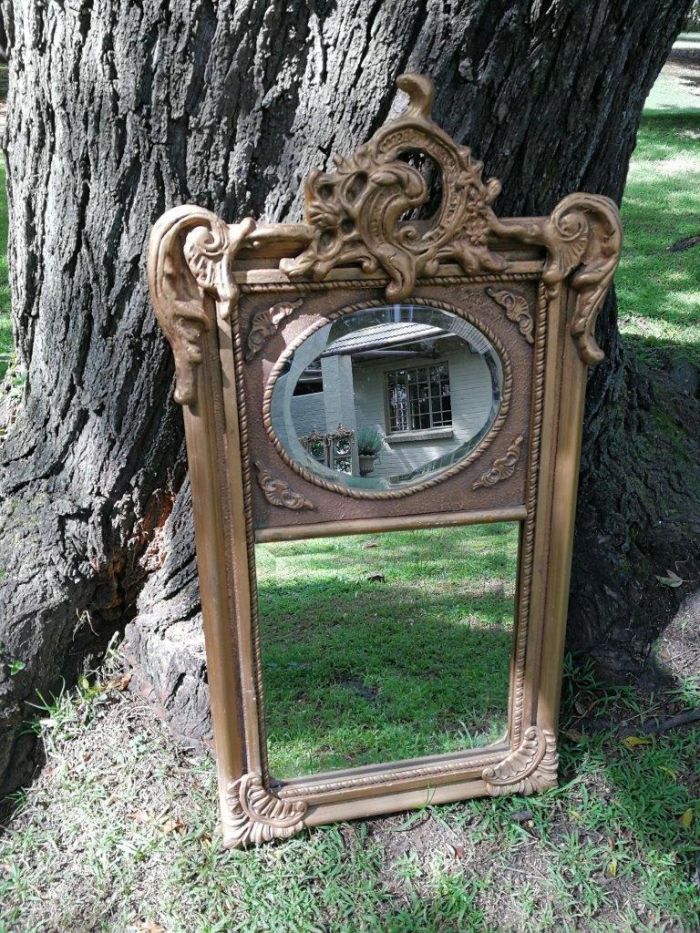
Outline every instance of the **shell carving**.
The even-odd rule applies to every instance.
[[[512,793],[528,795],[540,790],[557,786],[558,757],[554,733],[548,730],[542,730],[536,726],[530,726],[524,733],[520,746],[499,764],[485,768],[481,775],[490,795],[497,796]]]
[[[278,838],[289,838],[303,828],[307,805],[301,801],[283,801],[267,790],[259,773],[248,773],[229,785],[226,800],[228,808],[225,824],[225,840],[227,845],[240,847],[252,844],[256,845]]]

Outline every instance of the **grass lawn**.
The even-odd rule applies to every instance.
[[[216,826],[216,779],[212,759],[178,747],[147,702],[125,691],[116,650],[101,673],[84,676],[76,690],[38,703],[33,730],[42,736],[47,762],[34,784],[15,800],[15,810],[0,838],[0,932],[175,931],[388,931],[394,933],[457,931],[630,931],[694,931],[700,929],[700,730],[689,726],[653,733],[656,719],[700,706],[697,648],[686,619],[676,687],[662,695],[641,696],[631,688],[605,689],[586,671],[566,672],[562,717],[560,787],[533,797],[476,800],[384,818],[317,828],[289,840],[246,852],[223,852]],[[472,529],[392,534],[257,547],[272,771],[280,776],[405,755],[472,743],[482,722],[487,741],[502,727],[513,593],[514,531],[508,525]],[[643,119],[623,206],[626,240],[617,282],[621,326],[634,350],[659,366],[680,355],[698,361],[700,245],[671,254],[665,247],[700,232],[700,100],[676,73],[661,78]],[[7,309],[7,266],[0,266],[0,360],[11,351]],[[487,673],[488,694],[475,693],[473,679]],[[3,257],[7,211],[3,200],[0,233]]]
[[[649,363],[657,366],[682,356],[700,366],[700,242],[688,249],[672,252],[668,249],[682,239],[700,236],[700,60],[698,56],[694,71],[683,73],[673,62],[662,73],[647,101],[628,177],[622,208],[625,238],[620,266],[616,278],[620,328],[630,346]],[[681,54],[700,47],[700,34],[683,34],[673,50]]]
[[[34,785],[26,793],[0,841],[0,931],[14,931],[125,931],[203,931],[389,931],[393,933],[470,931],[600,931],[696,931],[700,926],[700,900],[695,873],[700,821],[698,802],[700,731],[687,729],[645,739],[640,730],[654,709],[644,711],[632,690],[605,692],[583,674],[565,684],[569,712],[561,739],[561,785],[531,798],[484,799],[365,821],[316,828],[285,842],[243,852],[222,850],[215,826],[216,787],[213,760],[181,751],[145,701],[122,692],[119,680],[95,685],[86,678],[79,689],[44,708],[35,727],[43,736],[48,761]],[[582,731],[579,711],[616,725],[597,732]],[[688,684],[679,704],[698,702],[697,689]],[[632,730],[637,741],[621,739],[620,725]]]

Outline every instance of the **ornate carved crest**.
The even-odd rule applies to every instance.
[[[381,269],[389,278],[386,297],[394,301],[408,298],[419,276],[435,276],[442,261],[456,261],[467,274],[504,271],[508,260],[488,246],[489,234],[544,246],[549,254],[543,280],[552,293],[567,277],[579,297],[570,330],[583,361],[591,365],[604,357],[593,336],[596,317],[617,265],[622,237],[618,209],[607,197],[576,193],[562,200],[548,218],[499,220],[490,207],[502,188],[497,179],[482,180],[482,163],[472,158],[470,149],[456,144],[431,118],[434,85],[425,75],[405,74],[396,83],[410,96],[407,112],[381,129],[349,158],[336,157],[336,173],[311,173],[306,186],[306,221],[302,240],[311,240],[301,255],[281,260],[279,267],[293,279],[308,277],[321,281],[337,265],[359,264],[367,274]],[[185,405],[195,402],[194,373],[201,360],[201,333],[210,326],[203,308],[204,292],[230,307],[239,296],[230,267],[237,251],[256,226],[251,218],[229,226],[208,210],[187,206],[168,211],[154,227],[149,252],[149,282],[155,311],[174,352],[176,368],[176,400]],[[419,150],[432,158],[441,170],[442,201],[430,226],[401,222],[402,215],[426,202],[429,193],[423,175],[400,157]],[[246,359],[251,361],[294,303],[282,303],[255,321],[248,336]],[[527,341],[532,342],[531,329],[517,299],[510,310]]]
[[[490,795],[496,796],[512,793],[527,795],[543,789],[556,786],[558,765],[558,759],[554,733],[548,730],[542,730],[536,726],[532,726],[525,730],[520,746],[506,758],[496,765],[483,769],[482,778]]]
[[[499,220],[490,207],[502,188],[498,179],[482,180],[482,163],[473,159],[469,148],[458,145],[430,118],[434,87],[429,78],[411,73],[399,76],[396,84],[410,96],[407,112],[381,129],[349,158],[336,157],[336,173],[311,173],[306,186],[306,221],[313,232],[310,245],[296,258],[282,260],[279,267],[293,279],[305,277],[321,280],[337,265],[359,263],[367,274],[381,268],[389,276],[386,297],[394,302],[409,297],[419,276],[435,276],[442,261],[456,261],[467,274],[503,271],[507,266],[506,258],[490,249],[486,240],[490,234],[545,246],[549,257],[542,280],[553,290],[568,277],[580,297],[570,329],[583,361],[591,365],[604,357],[593,336],[596,316],[616,268],[621,246],[621,224],[616,206],[607,197],[576,193],[561,201],[549,218]],[[433,223],[425,230],[415,224],[399,222],[402,215],[426,202],[429,194],[422,174],[401,159],[401,155],[418,150],[430,156],[441,169],[442,201]],[[524,316],[516,318],[522,334],[531,342]]]
[[[366,273],[381,267],[389,276],[386,298],[397,301],[409,296],[419,275],[435,275],[442,260],[456,260],[467,273],[502,270],[506,264],[504,258],[490,251],[485,239],[496,218],[490,206],[502,189],[497,179],[482,180],[482,163],[473,159],[469,148],[457,145],[430,117],[434,93],[432,82],[424,76],[409,74],[398,77],[397,86],[409,95],[409,107],[404,115],[379,130],[372,139],[349,158],[336,157],[336,174],[312,172],[306,185],[306,221],[315,229],[311,244],[299,257],[279,264],[293,279],[304,275],[321,280],[336,265],[359,262]],[[429,193],[423,176],[399,156],[418,150],[430,155],[441,169],[443,196],[435,222],[423,233],[414,224],[399,224],[402,215],[426,202]]]
[[[261,774],[246,773],[238,780],[229,784],[227,802],[229,810],[226,821],[226,844],[234,846],[256,845],[277,838],[289,838],[302,828],[307,807],[304,802],[281,800],[265,788]]]
[[[482,475],[472,486],[473,490],[492,486],[512,476],[514,472],[521,454],[524,437],[520,434],[508,448],[506,454],[502,457],[495,459],[491,468]]]

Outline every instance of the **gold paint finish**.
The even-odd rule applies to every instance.
[[[615,270],[622,242],[618,210],[609,199],[593,194],[570,194],[545,218],[497,218],[490,207],[501,186],[494,180],[482,181],[482,166],[431,120],[432,84],[427,78],[409,74],[398,80],[411,99],[406,113],[384,127],[332,174],[312,174],[306,185],[306,224],[256,226],[252,219],[229,225],[207,210],[188,205],[168,211],[152,229],[147,273],[154,310],[175,357],[175,394],[184,411],[210,690],[225,845],[239,846],[292,835],[302,827],[488,794],[531,793],[556,783],[556,733],[587,365],[603,357],[593,338],[595,320]],[[507,737],[496,746],[274,782],[267,773],[254,549],[254,542],[502,520],[522,521]],[[310,333],[356,308],[383,305],[387,298],[447,309],[476,325],[495,347],[504,365],[504,391],[500,412],[486,437],[468,457],[418,486],[377,496],[320,480],[286,457],[270,427],[270,389],[291,351]],[[400,223],[400,215],[426,200],[425,181],[399,155],[416,148],[430,155],[442,171],[443,199],[432,225]]]

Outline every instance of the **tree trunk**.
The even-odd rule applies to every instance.
[[[232,221],[249,214],[276,222],[301,217],[301,185],[309,170],[329,165],[331,152],[350,153],[382,123],[396,103],[395,77],[405,69],[430,73],[438,86],[434,116],[458,140],[468,142],[505,189],[495,208],[505,215],[544,215],[568,192],[585,189],[620,199],[642,105],[681,25],[691,0],[553,0],[457,0],[452,4],[411,0],[263,0],[74,0],[48,3],[1,0],[11,70],[7,142],[13,312],[24,393],[0,453],[3,497],[0,511],[1,618],[0,783],[6,792],[27,778],[33,746],[23,727],[39,692],[55,691],[86,655],[127,624],[126,649],[135,667],[134,684],[151,693],[180,734],[206,740],[209,726],[181,413],[172,400],[173,365],[147,300],[143,257],[151,225],[164,210],[178,203],[195,202]],[[630,540],[630,520],[646,528],[654,518],[653,501],[629,512],[629,491],[641,487],[629,437],[621,453],[616,433],[638,406],[636,379],[625,362],[610,305],[599,338],[609,357],[592,378],[577,546],[578,559],[595,549],[594,570],[575,574],[572,604],[574,643],[584,651],[605,644],[600,657],[622,671],[634,670],[655,632],[627,602],[632,587],[646,600],[655,588],[631,571],[621,584],[618,573],[620,541]]]

